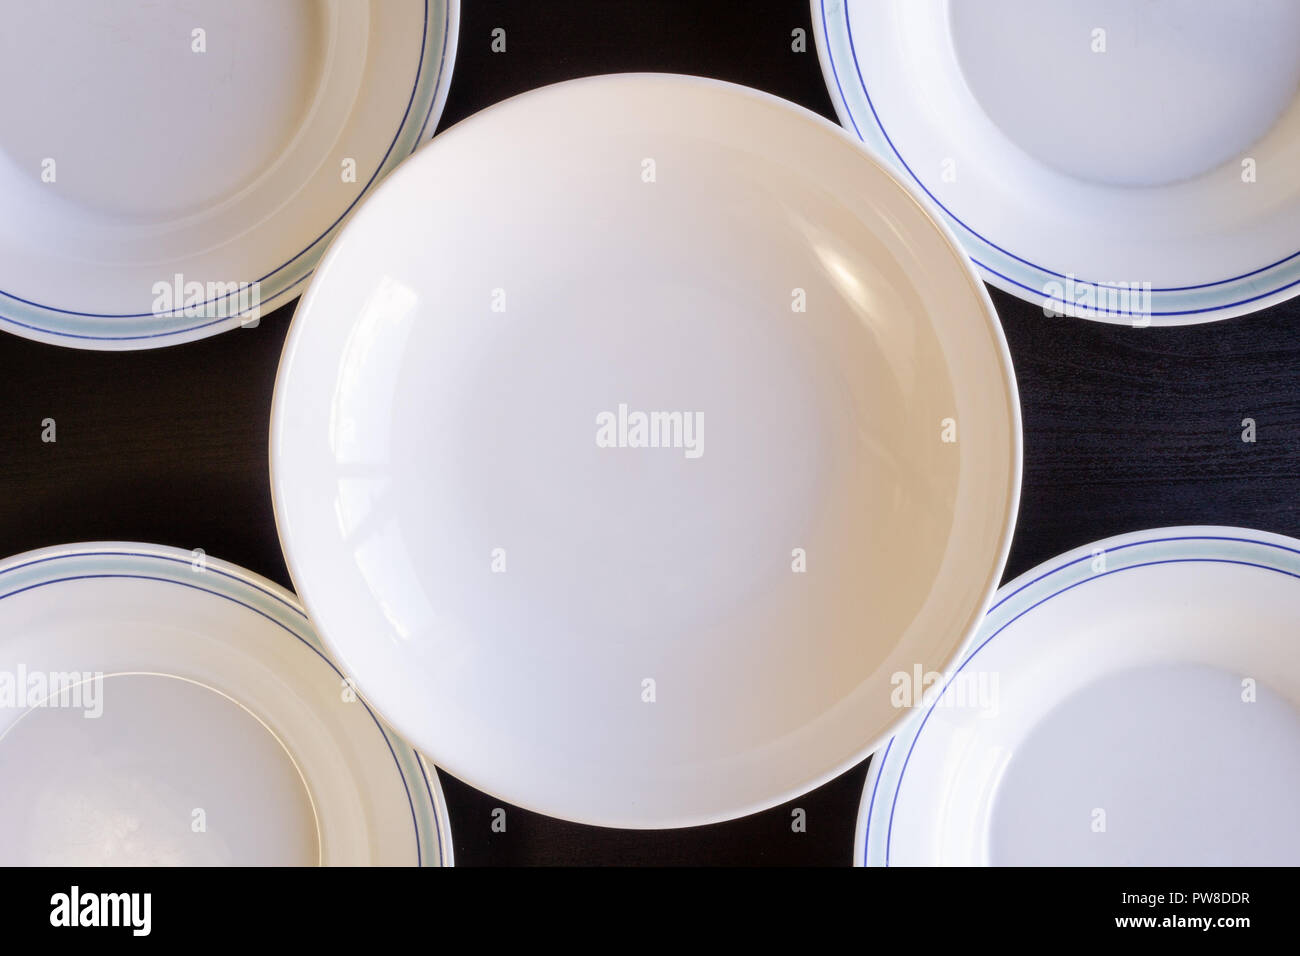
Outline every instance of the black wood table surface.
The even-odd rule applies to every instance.
[[[993,292],[1017,370],[1024,421],[1024,492],[1006,579],[1061,552],[1112,534],[1174,524],[1227,524],[1300,536],[1300,299],[1246,317],[1179,329],[1135,328],[1045,316],[1039,307]],[[130,540],[198,548],[290,586],[273,521],[268,480],[267,428],[275,373],[292,305],[265,316],[256,328],[233,330],[192,344],[123,354],[62,349],[0,334],[0,554],[87,540]],[[813,46],[808,4],[795,0],[732,4],[702,0],[553,0],[466,0],[456,66],[441,129],[509,96],[564,79],[607,72],[662,71],[711,76],[763,89],[834,119]],[[677,831],[620,831],[577,826],[506,806],[506,832],[493,831],[493,811],[502,803],[443,774],[458,864],[849,864],[865,763],[788,805],[731,823]],[[46,418],[56,419],[57,443],[40,440]],[[492,31],[506,30],[506,52],[492,52]],[[1241,440],[1246,418],[1255,420],[1256,442]],[[806,30],[807,50],[793,50],[796,29]],[[805,830],[792,827],[795,807],[804,810]]]

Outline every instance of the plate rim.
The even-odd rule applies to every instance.
[[[851,0],[809,0],[815,42],[824,83],[840,123],[867,147],[908,178],[936,204],[946,223],[952,226],[962,248],[971,257],[984,281],[1027,303],[1043,308],[1046,292],[1042,286],[1067,279],[1066,275],[1044,267],[995,243],[958,218],[933,196],[894,146],[879,119],[859,69],[850,20]],[[1202,324],[1239,317],[1272,307],[1300,295],[1300,249],[1284,257],[1236,276],[1187,285],[1151,289],[1153,309],[1149,315],[1125,311],[1081,312],[1080,318],[1113,325],[1172,327]],[[855,113],[839,75],[841,67],[856,74],[869,108]],[[1197,294],[1210,295],[1205,290],[1237,286],[1244,298],[1197,305]],[[1261,292],[1257,287],[1261,275],[1284,267],[1281,286]],[[1070,275],[1068,279],[1077,285],[1098,290],[1120,288],[1113,282],[1093,282]],[[1043,279],[1038,289],[1013,278],[1014,272],[1028,269]],[[832,37],[851,50],[853,63],[836,59]],[[843,12],[843,28],[828,15],[828,10]],[[1178,308],[1180,298],[1194,301],[1182,303],[1189,308]],[[982,261],[977,255],[985,256],[990,262]]]
[[[1300,569],[1300,539],[1269,531],[1228,525],[1176,525],[1144,529],[1113,535],[1078,546],[1035,565],[999,588],[986,616],[990,618],[1004,606],[1010,611],[1020,606],[1014,600],[1033,585],[1061,573],[1080,563],[1094,558],[1099,550],[1108,555],[1118,551],[1173,542],[1202,542],[1201,553],[1214,548],[1216,554],[1226,554],[1226,542],[1286,551],[1296,557],[1296,565]],[[892,752],[895,743],[913,747],[932,709],[933,705],[911,716],[880,753],[872,755],[858,805],[852,863],[854,867],[889,867],[890,830],[887,826],[884,836],[871,837],[871,825],[878,793],[882,800],[896,799],[907,758]],[[960,666],[964,666],[1010,622],[1076,585],[1072,585],[1029,604],[986,635],[987,625],[982,625],[963,650]],[[1166,559],[1155,563],[1199,561],[1214,563],[1243,564],[1227,557],[1202,556],[1198,558]],[[1291,571],[1275,565],[1266,568],[1300,579],[1300,571]],[[1103,572],[1108,574],[1152,563],[1138,562]],[[881,779],[888,770],[890,778],[881,792]],[[945,690],[955,673],[945,672]],[[918,866],[940,865],[931,861]]]
[[[949,226],[937,213],[927,198],[841,126],[808,108],[771,93],[721,79],[668,72],[644,71],[590,75],[548,84],[509,96],[463,119],[438,135],[438,139],[462,135],[465,124],[476,122],[516,100],[557,90],[597,84],[652,82],[724,91],[780,108],[809,121],[854,149],[898,187],[946,242],[949,253],[979,304],[1005,389],[1010,460],[1007,471],[1007,499],[996,557],[980,590],[983,597],[961,629],[961,638],[948,663],[953,663],[978,628],[995,593],[1009,554],[1019,511],[1023,471],[1023,421],[1014,364],[998,312],[987,289]],[[448,772],[486,794],[532,812],[586,825],[636,830],[684,828],[725,822],[768,810],[806,794],[851,770],[890,739],[889,731],[863,742],[850,755],[795,787],[731,810],[653,820],[632,816],[575,817],[516,796],[498,793],[459,768],[440,763]],[[268,437],[268,454],[273,515],[287,569],[306,606],[311,607],[303,574],[286,531],[283,468],[276,451],[284,428],[285,380],[305,329],[302,317],[313,300],[318,277],[325,275],[342,247],[337,241],[326,253],[297,306],[285,340],[275,379]],[[399,188],[412,167],[408,166],[381,184],[379,190]],[[322,626],[321,638],[339,660],[343,658],[332,646]],[[367,697],[378,714],[386,712],[372,697]],[[368,695],[358,680],[358,695]]]
[[[215,574],[227,583],[224,591],[180,579],[198,557],[194,552],[167,545],[115,540],[61,544],[29,550],[0,559],[0,601],[29,590],[87,578],[130,578],[170,584],[230,600],[263,617],[305,644],[341,677],[345,676],[329,655],[300,601],[293,593],[254,572],[202,553],[203,571],[190,573]],[[362,700],[392,753],[395,766],[410,803],[418,866],[454,865],[454,853],[445,799],[434,764],[428,763]],[[98,560],[101,570],[89,574],[82,571],[64,577],[56,569],[69,560]],[[126,573],[121,563],[138,558],[158,565],[159,576]],[[6,580],[13,573],[42,566],[31,574],[35,579],[10,590]],[[420,779],[416,778],[413,768],[419,768]]]
[[[403,117],[372,177],[325,231],[306,244],[302,249],[255,282],[276,282],[259,303],[260,318],[299,295],[333,240],[356,208],[408,157],[432,137],[444,108],[456,64],[461,0],[422,0],[424,27],[419,65]],[[105,333],[100,326],[106,320],[139,320],[175,318],[174,312],[159,316],[152,313],[95,313],[63,309],[0,290],[0,330],[26,339],[64,347],[98,351],[127,351],[166,347],[196,341],[242,326],[245,320],[240,316],[220,318],[195,317],[196,324],[182,328],[125,335]],[[431,97],[424,119],[412,114],[412,106],[424,96]],[[430,42],[437,35],[439,7],[441,12],[442,45],[437,51]],[[413,136],[409,149],[398,144]],[[438,59],[436,71],[431,68],[436,55]],[[67,329],[51,327],[66,323]]]

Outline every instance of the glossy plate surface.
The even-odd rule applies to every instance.
[[[935,200],[987,282],[1056,313],[1118,323],[1175,325],[1229,318],[1274,304],[1300,292],[1300,61],[1293,51],[1300,28],[1300,6],[1288,0],[1223,3],[1211,0],[986,0],[812,0],[814,30],[828,87],[844,127]]]
[[[294,596],[266,580],[204,555],[151,545],[95,542],[25,553],[0,563],[0,815],[0,863],[7,865],[450,865],[452,850],[437,772],[382,725],[328,661]]]
[[[682,826],[736,816],[781,802],[850,766],[888,733],[899,715],[889,704],[889,673],[917,662],[942,667],[974,626],[998,578],[1016,508],[1020,429],[1012,370],[991,304],[963,256],[915,198],[835,126],[783,101],[724,83],[661,75],[623,75],[564,83],[496,105],[444,134],[382,186],[337,239],[302,302],[285,346],[272,417],[271,456],[277,521],[296,585],[334,653],[373,705],[441,767],[499,797],[554,816],[623,827]]]
[[[1100,541],[1037,567],[1002,588],[961,667],[931,683],[908,725],[872,763],[862,799],[855,859],[865,865],[1294,865],[1300,861],[1300,833],[1294,825],[1295,794],[1300,791],[1300,662],[1295,625],[1300,618],[1300,541],[1232,527],[1159,528]]]
[[[9,91],[0,128],[0,328],[45,342],[93,349],[132,349],[176,344],[255,322],[264,313],[296,296],[339,224],[366,192],[435,130],[454,60],[458,4],[455,0],[196,0],[163,4],[142,0],[41,0],[7,5],[0,40],[0,86]]]

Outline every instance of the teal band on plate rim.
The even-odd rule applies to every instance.
[[[1300,541],[1272,533],[1232,527],[1192,526],[1154,529],[1117,536],[1086,545],[1035,567],[998,590],[983,622],[952,674],[945,676],[945,686],[926,709],[918,712],[882,750],[873,755],[863,789],[855,835],[854,866],[890,866],[892,817],[909,756],[923,732],[927,719],[952,684],[953,678],[1011,623],[1059,594],[1105,576],[1155,564],[1206,562],[1253,566],[1300,579]],[[1105,571],[1093,571],[1093,562],[1099,552],[1105,552]]]
[[[204,555],[202,572],[194,569],[194,554],[166,546],[119,542],[103,542],[49,548],[21,554],[0,562],[0,599],[38,587],[84,578],[135,578],[174,584],[229,600],[266,618],[309,647],[343,679],[343,675],[326,654],[300,603],[290,592],[242,568]],[[453,852],[445,804],[435,769],[386,726],[362,699],[358,697],[384,738],[409,801],[418,863],[424,866],[453,864]]]
[[[1124,290],[1112,283],[1073,276],[1065,268],[1055,269],[1032,262],[1031,250],[1009,251],[958,218],[928,189],[893,143],[867,87],[853,39],[854,29],[847,0],[811,0],[814,30],[824,77],[840,122],[882,160],[906,176],[931,202],[960,240],[970,258],[987,282],[1018,297],[1040,304],[1087,301],[1088,292],[1104,311],[1088,314],[1089,318],[1127,324],[1179,325],[1209,321],[1243,314],[1289,299],[1300,292],[1300,250],[1245,273],[1183,286],[1150,289],[1149,309],[1133,312],[1123,307],[1129,300],[1108,290]],[[867,26],[858,23],[859,34]]]
[[[424,0],[424,32],[421,43],[421,56],[402,121],[376,170],[331,226],[290,259],[258,279],[258,313],[264,315],[298,294],[343,221],[388,173],[433,134],[449,85],[457,42],[459,0]],[[248,303],[248,289],[219,296],[198,306],[205,315],[186,315],[192,309],[183,305],[171,313],[105,314],[65,310],[53,305],[37,303],[0,288],[0,326],[42,340],[93,348],[119,343],[128,347],[154,347],[189,341],[241,325],[241,302]]]

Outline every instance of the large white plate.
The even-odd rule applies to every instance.
[[[435,769],[383,726],[324,654],[296,599],[288,592],[244,570],[202,555],[154,545],[95,543],[43,549],[0,561],[0,831],[0,863],[7,865],[293,865],[298,864],[449,865],[453,859],[447,817]]]
[[[382,186],[337,239],[302,302],[285,346],[272,415],[271,460],[277,521],[296,585],[337,658],[380,712],[450,773],[502,798],[555,816],[621,827],[681,826],[731,817],[773,805],[834,776],[882,742],[900,715],[888,705],[888,674],[917,661],[941,668],[976,624],[999,575],[1017,504],[1020,426],[1011,364],[986,292],[951,239],[913,196],[838,127],[784,101],[725,83],[662,75],[621,75],[565,83],[501,103],[445,133]],[[658,448],[635,415],[678,414],[658,420]]]
[[[871,764],[862,799],[855,859],[865,865],[1294,865],[1300,862],[1300,831],[1295,824],[1296,793],[1300,791],[1300,657],[1296,647],[1300,614],[1300,540],[1235,528],[1185,527],[1123,535],[1072,551],[1024,574],[1001,589],[967,656],[949,676],[932,682],[912,721]]]
[[[0,87],[7,91],[0,129],[0,328],[41,341],[92,349],[133,349],[177,344],[245,324],[297,295],[335,230],[365,193],[434,131],[447,90],[455,51],[458,0],[193,0],[162,4],[148,0],[36,0],[6,5],[0,40]]]
[[[1119,323],[1181,325],[1240,315],[1289,298],[1300,291],[1300,64],[1294,45],[1300,33],[1300,5],[1288,0],[1225,3],[1215,0],[984,0],[812,0],[814,26],[827,85],[842,123],[937,202],[987,282],[1054,312]]]

